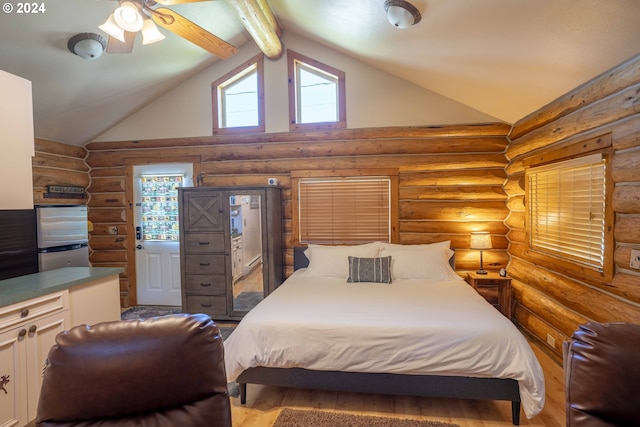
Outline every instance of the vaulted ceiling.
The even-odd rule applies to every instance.
[[[395,29],[386,19],[383,0],[268,0],[282,31],[297,34],[509,123],[514,122],[563,94],[640,52],[640,0],[410,0],[422,13],[422,21],[406,30]],[[163,29],[166,40],[144,47],[138,37],[130,55],[106,54],[95,60],[88,61],[72,54],[67,48],[67,40],[76,33],[93,32],[105,35],[98,28],[118,4],[113,0],[40,0],[45,9],[39,13],[17,14],[18,1],[7,0],[14,10],[0,13],[0,69],[33,81],[35,133],[37,137],[79,145],[85,144],[129,115],[219,59],[195,45]],[[167,6],[240,49],[246,44],[254,42],[238,14],[238,3],[264,4],[267,0],[214,0]]]

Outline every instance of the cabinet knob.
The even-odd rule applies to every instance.
[[[29,328],[28,332],[32,334],[36,332],[37,328],[37,326],[35,325],[31,325]]]
[[[213,305],[209,303],[202,303],[201,306],[205,308],[209,308]]]
[[[200,283],[200,286],[203,287],[210,287],[211,285],[211,283]]]
[[[18,337],[21,338],[25,336],[26,336],[27,332],[27,330],[23,328],[24,329],[21,329],[18,333]]]
[[[28,316],[29,314],[29,310],[28,308],[24,308],[21,312],[20,316],[21,315],[22,318],[23,316],[23,318]]]
[[[208,263],[204,263],[202,262],[198,264],[201,266],[207,266],[211,264],[207,262]]]
[[[204,242],[199,242],[199,245],[208,245],[211,243],[208,241]]]

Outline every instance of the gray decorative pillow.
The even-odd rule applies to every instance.
[[[391,256],[370,258],[363,258],[348,256],[349,268],[349,276],[346,282],[367,282],[388,283],[392,283],[391,272]]]

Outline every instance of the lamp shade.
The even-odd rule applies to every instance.
[[[114,11],[113,16],[116,23],[119,27],[126,31],[132,32],[136,32],[141,30],[143,26],[143,17],[139,12],[137,7],[133,2],[125,1]]]
[[[145,19],[141,32],[142,32],[143,41],[143,45],[151,44],[159,41],[165,39],[165,37],[158,29],[154,22],[150,19]]]
[[[120,27],[119,27],[114,18],[113,14],[111,14],[105,23],[99,26],[99,28],[110,36],[115,38],[120,41],[124,43],[125,41],[124,30]]]
[[[472,232],[471,235],[470,248],[478,250],[489,249],[493,248],[492,247],[491,237],[489,232]]]

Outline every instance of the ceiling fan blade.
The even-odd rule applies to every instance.
[[[125,31],[124,33],[125,39],[125,43],[113,37],[109,36],[107,45],[106,52],[110,54],[126,54],[132,52],[135,40],[136,34],[135,32],[131,32]]]
[[[211,0],[155,0],[156,3],[166,6],[176,5],[179,4],[183,4],[199,2],[206,1],[213,1]]]
[[[207,31],[186,18],[169,9],[163,8],[159,8],[154,10],[151,15],[154,22],[202,48],[222,59],[226,59],[237,53],[238,49],[230,44]]]

